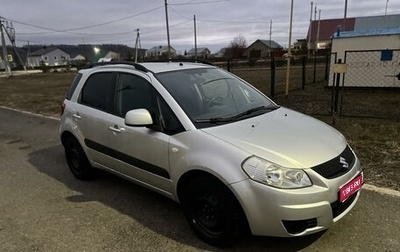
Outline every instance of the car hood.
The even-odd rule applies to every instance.
[[[255,155],[274,163],[285,167],[298,168],[304,168],[311,167],[325,162],[339,155],[345,148],[347,143],[342,134],[326,124],[313,118],[286,108],[281,108],[265,114],[244,120],[228,124],[202,129],[203,131],[239,148],[249,153],[249,155]]]

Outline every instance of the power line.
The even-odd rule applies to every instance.
[[[137,31],[135,30],[128,30],[130,31],[126,31],[114,33],[74,33],[70,32],[70,34],[82,35],[89,36],[112,36],[121,35],[132,34],[130,33]],[[53,34],[57,32],[39,32],[37,33],[18,33],[18,35],[23,35],[21,36],[30,35],[38,35]]]
[[[36,25],[34,24],[30,24],[20,21],[19,21],[4,17],[4,19],[6,19],[15,23],[28,26],[37,28],[50,31],[56,33],[70,33],[80,35],[84,35],[86,34],[74,33],[73,31],[81,30],[89,28],[100,27],[98,26],[103,26],[114,23],[124,20],[130,19],[153,11],[163,8],[165,6],[160,6],[155,8],[145,11],[132,15],[125,17],[109,21],[92,25],[82,27],[66,29],[65,30],[57,29],[50,28]]]
[[[205,1],[199,2],[194,2],[180,3],[169,4],[171,3],[167,4],[169,5],[180,6],[187,5],[191,5],[206,4],[217,3],[222,2],[226,2],[231,0],[214,0],[216,1],[211,1],[203,2]]]
[[[238,24],[268,24],[271,22],[269,21],[246,21],[242,20],[238,21],[230,21],[225,19],[223,20],[214,20],[197,18],[197,21],[200,21],[214,23],[219,23]],[[191,20],[192,20],[192,17],[189,17],[185,16],[179,12],[174,8],[170,8],[173,12],[179,16],[184,19]],[[287,24],[287,21],[276,22],[274,21],[275,24]],[[305,22],[309,22],[305,20],[297,20],[294,22],[298,23]]]

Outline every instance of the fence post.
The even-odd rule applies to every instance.
[[[302,90],[306,89],[305,88],[306,80],[306,57],[302,57]]]
[[[316,72],[317,58],[317,54],[318,53],[314,52],[314,72],[313,79],[313,83],[316,83]]]
[[[271,59],[271,85],[270,89],[271,93],[271,97],[274,97],[275,95],[275,80],[276,64],[275,59],[273,56]]]
[[[232,60],[228,59],[227,66],[227,71],[230,72],[231,72],[231,61]]]
[[[333,124],[335,124],[335,117],[337,113],[338,109],[339,90],[340,86],[340,73],[336,73],[336,82],[334,86],[333,85],[333,90],[334,96],[333,94],[334,99],[333,104]],[[342,60],[340,59],[338,59],[337,63],[340,64],[342,63]]]
[[[329,72],[330,59],[330,55],[328,53],[326,56],[325,74],[325,81],[326,81],[328,80]]]

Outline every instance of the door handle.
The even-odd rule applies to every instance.
[[[112,126],[110,126],[109,129],[110,130],[116,133],[120,133],[126,130],[124,128],[120,128],[116,125]]]
[[[72,116],[76,119],[81,119],[82,117],[78,114],[80,113],[75,113],[77,114],[72,114]]]

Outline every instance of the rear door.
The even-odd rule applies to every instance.
[[[88,158],[98,164],[104,166],[110,166],[113,162],[106,150],[109,143],[108,135],[109,136],[108,124],[110,113],[113,109],[113,103],[115,86],[115,82],[117,74],[114,72],[101,72],[90,75],[82,88],[77,104],[72,109],[72,120],[74,120],[76,126],[75,129],[79,137],[86,147]]]

